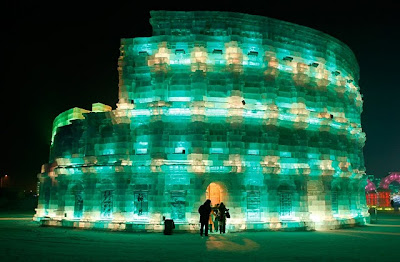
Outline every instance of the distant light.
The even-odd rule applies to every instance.
[[[5,175],[5,177],[8,177],[8,175]]]

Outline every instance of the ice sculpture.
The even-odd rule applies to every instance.
[[[54,123],[49,164],[44,164],[38,177],[40,182],[40,196],[35,218],[44,224],[74,227],[158,231],[163,229],[163,219],[173,219],[177,230],[195,230],[198,226],[198,207],[208,197],[214,204],[223,201],[232,212],[227,227],[229,231],[258,230],[335,228],[347,224],[365,224],[368,218],[364,189],[367,183],[362,150],[366,139],[360,124],[363,100],[358,88],[359,70],[354,54],[346,45],[324,33],[302,26],[265,17],[229,12],[196,11],[192,12],[152,11],[150,20],[154,36],[122,39],[118,64],[119,78],[119,100],[116,110],[101,104],[94,104],[91,112],[77,108],[69,110],[57,117]]]
[[[376,179],[373,175],[369,175],[368,183],[365,189],[366,198],[368,207],[373,207],[379,210],[392,210],[400,206],[399,199],[400,194],[399,191],[400,185],[399,187],[400,181],[400,172],[389,172],[389,175],[381,179],[377,178]],[[392,201],[396,201],[396,205],[394,207]],[[376,187],[377,184],[380,187]]]

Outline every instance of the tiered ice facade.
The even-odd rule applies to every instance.
[[[358,85],[359,69],[354,55],[346,45],[323,33],[309,28],[265,17],[225,12],[179,12],[153,11],[150,21],[153,27],[153,36],[122,40],[119,61],[119,101],[115,110],[101,104],[94,104],[92,111],[75,108],[63,113],[55,119],[49,164],[43,166],[39,179],[41,183],[39,203],[35,218],[47,225],[55,225],[126,230],[162,230],[163,218],[173,218],[178,229],[191,230],[198,228],[198,206],[210,197],[214,203],[222,201],[230,208],[229,230],[304,228],[335,228],[345,224],[364,224],[368,218],[364,190],[366,182],[362,149],[366,140],[359,121],[363,104]]]

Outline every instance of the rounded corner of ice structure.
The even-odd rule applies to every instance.
[[[362,97],[358,85],[358,64],[350,49],[336,39],[316,30],[270,18],[238,13],[203,11],[185,12],[153,11],[151,21],[154,36],[144,38],[122,39],[118,62],[119,80],[119,101],[115,110],[101,103],[94,103],[91,111],[74,108],[60,114],[54,121],[49,163],[44,165],[38,177],[40,184],[39,202],[35,218],[47,225],[95,229],[160,232],[163,228],[165,219],[173,219],[177,230],[193,232],[199,229],[198,207],[208,198],[214,206],[223,202],[229,210],[232,218],[227,219],[227,230],[231,232],[268,230],[322,230],[367,223],[364,189],[367,184],[362,149],[365,143],[365,135],[361,128]]]

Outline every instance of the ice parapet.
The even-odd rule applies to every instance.
[[[43,166],[39,179],[41,186],[36,218],[48,224],[84,227],[101,227],[125,230],[132,229],[160,230],[163,218],[173,218],[177,229],[192,230],[197,227],[198,217],[197,208],[208,197],[215,204],[222,201],[230,208],[232,217],[228,222],[228,230],[302,228],[335,228],[345,224],[365,223],[368,218],[364,190],[367,183],[362,150],[366,138],[361,128],[362,99],[358,85],[359,69],[354,55],[346,45],[323,33],[309,28],[265,17],[225,12],[186,12],[152,11],[150,20],[153,27],[153,37],[122,39],[118,64],[119,78],[119,101],[115,110],[105,106],[94,105],[91,112],[79,109],[77,114],[63,113],[55,120],[49,163]]]

